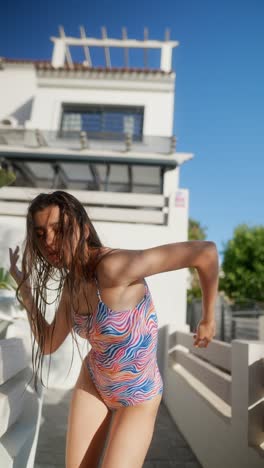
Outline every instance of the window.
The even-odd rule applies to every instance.
[[[106,139],[123,140],[125,135],[129,133],[135,141],[141,141],[142,137],[144,107],[115,106],[95,105],[64,104],[62,111],[61,131],[60,132],[61,136],[76,137],[82,131],[86,132],[88,137],[97,139]]]

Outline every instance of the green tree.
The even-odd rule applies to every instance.
[[[190,217],[189,221],[188,232],[188,240],[205,240],[207,236],[206,232],[207,228],[206,227],[202,227],[200,223]],[[189,303],[195,298],[201,298],[201,291],[199,279],[197,271],[193,268],[189,268],[190,276],[191,276],[190,281],[191,288],[187,290],[187,299]]]
[[[250,227],[244,224],[238,226],[234,231],[233,239],[230,240],[225,244],[223,252],[223,262],[222,264],[223,276],[220,280],[220,289],[224,291],[231,299],[242,301],[246,299],[250,299],[263,302],[264,300],[264,226],[258,226]]]
[[[191,240],[205,240],[207,236],[206,232],[207,228],[206,227],[202,227],[200,223],[197,221],[191,218],[189,218],[188,233],[188,239]]]

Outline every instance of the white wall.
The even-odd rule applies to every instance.
[[[18,64],[5,64],[3,70],[0,70],[0,120],[10,115],[16,114],[18,115],[18,119],[21,123],[30,118],[28,114],[31,110],[31,101],[34,97],[36,93],[36,77],[34,65],[30,64],[24,65]]]
[[[122,89],[123,80],[115,80],[118,89],[104,88],[104,82],[101,81],[96,85],[87,79],[85,87],[76,88],[77,78],[75,81],[75,87],[64,87],[68,86],[66,78],[60,80],[56,80],[56,87],[38,87],[32,113],[32,120],[28,122],[27,127],[34,128],[56,130],[60,127],[62,104],[65,103],[98,104],[144,106],[144,122],[143,135],[171,136],[173,129],[173,111],[174,97],[173,90],[164,93],[163,89],[153,91],[151,88],[151,81],[148,88],[139,89],[132,84],[130,88]]]
[[[60,123],[62,103],[76,103],[144,106],[144,135],[171,136],[173,131],[174,76],[151,76],[143,73],[141,77],[129,74],[118,79],[116,75],[106,79],[101,77],[98,81],[92,77],[84,79],[82,73],[67,75],[63,77],[49,76],[38,71],[38,78],[33,66],[17,65],[4,65],[5,69],[0,72],[0,98],[4,103],[3,117],[21,105],[34,94],[34,99],[30,118],[26,123],[26,128],[37,128],[45,130],[58,130]],[[164,196],[170,196],[169,225],[165,226],[135,224],[112,222],[95,222],[95,227],[101,237],[103,244],[107,246],[133,249],[146,248],[167,243],[186,240],[188,227],[188,194],[186,190],[176,192],[178,185],[179,169],[165,173]],[[152,276],[147,279],[157,310],[159,327],[171,323],[180,328],[185,325],[186,305],[186,270],[181,270]],[[16,244],[21,245],[25,234],[25,219],[20,217],[0,216],[0,265],[8,266],[8,246],[15,248]],[[52,357],[53,361],[58,364],[58,371],[53,372],[52,383],[67,386],[62,380],[60,366],[67,355],[69,363],[65,363],[65,375],[69,367],[71,356],[71,339],[70,337]],[[77,352],[77,360],[73,363],[74,368],[68,381],[68,387],[74,384],[79,364]],[[183,194],[184,205],[181,204],[181,194]],[[160,362],[165,360],[161,355]]]
[[[57,130],[60,125],[62,103],[75,103],[144,106],[144,123],[143,134],[171,137],[173,130],[174,94],[174,78],[166,76],[158,78],[154,75],[152,79],[147,73],[141,77],[137,76],[132,79],[129,73],[123,78],[114,77],[105,79],[90,77],[84,78],[76,72],[73,78],[64,77],[58,78],[48,77],[42,78],[37,75],[33,64],[4,64],[4,69],[0,70],[0,120],[9,115],[18,112],[20,123],[25,124],[27,128],[37,128],[45,130]],[[32,98],[32,114],[28,115],[30,110],[27,105]]]
[[[182,190],[182,196],[185,200],[185,206],[171,206],[171,224],[167,226],[159,226],[127,223],[93,222],[104,246],[133,249],[144,249],[168,243],[187,240],[188,218],[188,191]],[[158,322],[160,328],[167,324],[173,324],[173,327],[181,329],[185,327],[186,317],[186,277],[187,270],[178,270],[147,277],[147,282],[149,286],[157,312]],[[80,361],[78,351],[75,346],[73,366],[69,376],[65,382],[64,380],[70,367],[72,352],[71,336],[69,335],[64,344],[52,356],[49,386],[53,386],[68,388],[74,385],[79,371]],[[9,264],[8,246],[14,249],[17,244],[21,246],[25,235],[25,217],[0,216],[0,265],[7,268]],[[163,374],[164,352],[165,348],[161,337],[159,356],[159,367]],[[83,358],[87,353],[87,348],[85,340],[80,339]],[[50,311],[50,319],[52,318],[54,311]],[[46,356],[46,363],[48,363],[49,356]],[[61,367],[63,362],[63,370]]]

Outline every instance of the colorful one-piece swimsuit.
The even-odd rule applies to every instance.
[[[120,311],[115,311],[110,308],[102,301],[98,287],[98,283],[95,276],[97,287],[98,305],[94,314],[85,315],[75,314],[74,319],[74,330],[82,337],[87,339],[91,343],[91,348],[86,358],[86,363],[93,382],[98,392],[109,409],[114,410],[123,406],[133,406],[150,399],[163,392],[163,381],[158,368],[157,357],[158,320],[150,291],[145,280],[145,294],[143,299],[132,309]]]

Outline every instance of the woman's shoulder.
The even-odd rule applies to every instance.
[[[114,248],[110,247],[102,247],[100,248],[99,248],[95,257],[95,263],[96,267],[100,265],[100,266],[108,264],[106,265],[110,266],[112,264],[113,260],[113,256],[117,254],[121,249]]]
[[[132,261],[139,254],[140,250],[133,250],[107,247],[103,247],[100,251],[98,263],[96,267],[96,274],[99,274],[104,283],[119,285],[126,283],[130,284],[129,280],[125,277],[124,272],[128,270],[128,268]]]
[[[95,272],[99,271],[101,274],[104,273],[110,272],[111,267],[114,263],[117,255],[122,249],[115,248],[109,247],[104,246],[104,247],[99,248],[96,255],[95,256]]]
[[[121,266],[130,261],[141,252],[139,250],[135,250],[118,248],[107,247],[103,247],[99,249],[98,254],[98,258],[101,264],[106,265],[106,263],[108,267],[113,266]]]

